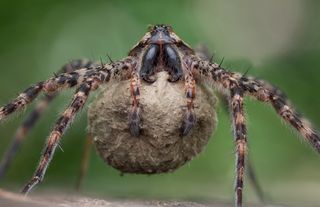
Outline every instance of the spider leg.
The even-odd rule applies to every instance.
[[[93,74],[97,73],[100,71],[104,71],[107,73],[107,77],[111,78],[110,74],[115,78],[119,77],[122,78],[128,78],[124,76],[130,76],[130,74],[127,74],[129,67],[132,67],[132,65],[136,64],[133,57],[128,57],[128,58],[115,62],[111,64],[107,64],[90,68],[84,68],[68,73],[63,73],[55,76],[45,81],[40,82],[30,87],[23,92],[15,99],[10,103],[0,108],[0,121],[2,120],[14,112],[24,107],[30,103],[38,96],[40,92],[44,92],[49,94],[57,92],[60,90],[77,86],[82,83]]]
[[[81,78],[80,83],[86,75],[85,75],[87,71],[90,71],[87,69],[82,69],[69,73],[64,73],[51,78],[45,81],[41,82],[38,83],[30,87],[23,92],[15,99],[10,103],[5,106],[0,108],[0,121],[2,120],[14,112],[20,109],[21,109],[33,101],[42,91],[46,93],[51,94],[57,92],[63,88],[67,88],[70,87],[70,88],[78,84],[79,78],[80,80]]]
[[[97,67],[80,69],[73,72],[61,74],[47,80],[39,83],[29,88],[10,103],[0,109],[0,120],[6,117],[10,114],[28,104],[42,91],[46,93],[54,93],[65,88],[70,88],[77,85],[80,85],[76,93],[73,101],[63,115],[57,122],[55,127],[48,140],[48,143],[34,177],[26,186],[23,190],[24,193],[29,192],[31,188],[42,180],[47,167],[52,157],[59,140],[66,127],[79,109],[82,107],[87,98],[87,96],[91,90],[95,90],[102,82],[107,82],[111,79],[127,79],[131,76],[129,72],[131,68],[136,66],[136,59],[130,56],[122,60],[109,64],[102,65]]]
[[[246,162],[247,164],[247,168],[246,173],[247,171],[248,178],[253,188],[253,189],[261,202],[265,202],[265,197],[262,189],[261,186],[258,181],[254,168],[252,164],[252,160],[248,158],[248,154],[247,156]],[[208,49],[205,45],[199,45],[195,50],[196,55],[201,59],[207,61],[211,62],[213,55],[211,54],[210,53]],[[229,97],[225,94],[221,94],[220,100],[221,98],[222,102],[223,107],[224,106],[228,106],[230,101],[229,102]],[[224,107],[224,109],[230,113],[232,113],[231,112],[228,107]]]
[[[11,163],[14,157],[20,148],[21,145],[28,133],[34,126],[36,122],[47,107],[51,101],[51,100],[56,96],[52,94],[50,95],[45,95],[37,104],[35,108],[28,116],[24,121],[22,124],[16,131],[12,141],[10,145],[6,151],[1,161],[0,166],[0,179],[4,176],[10,166]]]
[[[253,96],[259,101],[271,104],[278,114],[283,119],[297,130],[301,134],[303,138],[311,144],[316,151],[320,153],[320,136],[308,121],[302,118],[296,110],[291,106],[283,93],[278,89],[263,81],[257,80],[253,78],[249,78],[239,73],[229,71],[223,68],[218,64],[203,60],[196,56],[192,56],[184,59],[185,63],[194,70],[193,73],[205,80],[210,84],[211,84],[222,93],[231,96],[235,93],[233,91],[233,86],[236,85],[239,91],[245,95]],[[237,149],[238,153],[245,150],[245,143],[241,140],[237,142]],[[236,206],[241,206],[241,199],[237,194],[236,201]],[[239,171],[237,173],[237,181],[236,185],[241,185],[241,181]],[[244,162],[238,159],[237,164],[241,161],[239,165]],[[238,192],[242,191],[242,189],[235,188]]]
[[[37,104],[35,108],[27,117],[16,131],[11,143],[4,155],[0,163],[0,179],[3,177],[8,169],[11,162],[13,158],[19,149],[23,141],[33,127],[54,98],[56,97],[57,93],[50,94],[45,94]],[[83,59],[74,60],[69,63],[64,65],[58,73],[58,74],[65,73],[69,73],[77,69],[93,67],[95,65],[91,61]]]
[[[134,67],[132,71],[130,86],[130,91],[132,100],[131,103],[131,110],[129,113],[129,126],[130,132],[133,136],[138,137],[140,133],[140,125],[139,127],[140,121],[140,114],[141,112],[139,100],[140,100],[140,85],[141,87],[140,77],[136,67]]]
[[[230,109],[232,116],[232,122],[233,128],[236,147],[236,170],[235,193],[235,206],[240,207],[242,206],[243,184],[244,175],[245,169],[245,158],[247,150],[247,131],[245,123],[245,118],[243,104],[243,91],[239,86],[233,85],[230,90]]]
[[[254,97],[259,101],[271,104],[281,118],[285,120],[289,124],[297,130],[306,141],[310,143],[313,148],[320,154],[320,135],[308,121],[302,117],[296,110],[289,102],[283,92],[282,92],[277,88],[269,84],[264,81],[253,79],[255,78],[246,77],[238,73],[232,72],[220,67],[220,65],[216,63],[211,63],[207,61],[203,61],[196,56],[192,56],[192,57],[185,59],[186,64],[196,69],[196,73],[214,85],[224,94],[228,94],[231,85],[236,83],[243,89],[245,94]]]
[[[246,90],[248,95],[255,97],[257,100],[271,104],[280,117],[297,130],[306,141],[310,143],[317,152],[320,153],[320,136],[318,132],[314,128],[309,121],[302,117],[290,103],[282,91],[275,87],[263,81],[257,80],[252,78],[243,77],[239,81],[244,89]]]
[[[5,106],[0,108],[0,121],[2,120],[9,115],[17,110],[22,108],[26,105],[30,103],[43,89],[43,82],[40,82],[28,88],[24,91],[14,100],[10,103]]]
[[[103,80],[91,80],[85,82],[80,85],[75,94],[71,103],[68,108],[64,111],[63,115],[59,118],[54,127],[48,139],[46,147],[43,153],[37,168],[33,177],[25,186],[22,191],[23,194],[26,194],[31,191],[33,187],[43,180],[46,170],[50,162],[59,143],[62,136],[66,129],[74,118],[77,113],[84,105],[86,101],[91,90],[96,89]]]
[[[196,121],[196,118],[194,108],[194,104],[193,102],[195,98],[196,92],[196,85],[194,77],[193,79],[193,75],[190,71],[186,71],[184,76],[185,80],[185,92],[187,100],[186,112],[184,116],[181,128],[181,136],[185,136],[190,132]]]

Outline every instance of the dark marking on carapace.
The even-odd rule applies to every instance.
[[[156,25],[152,27],[151,26],[150,30],[142,39],[129,53],[129,55],[138,56],[141,52],[143,53],[141,66],[139,74],[144,81],[151,83],[155,81],[155,78],[151,76],[158,72],[159,67],[167,71],[170,75],[168,81],[173,82],[180,80],[183,76],[181,56],[194,53],[192,49],[180,39],[177,35],[172,32],[172,28],[170,26],[162,25]],[[177,51],[181,51],[180,53]]]

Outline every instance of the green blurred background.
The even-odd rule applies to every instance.
[[[163,1],[146,0],[128,1],[66,1],[58,0],[52,1],[40,0],[18,1],[0,0],[0,105],[4,104],[29,85],[50,76],[64,64],[74,58],[87,58],[107,61],[106,53],[114,59],[125,57],[128,51],[141,37],[149,24],[163,23],[172,25],[178,35],[192,46],[202,43],[206,44],[215,55],[215,60],[219,61],[225,56],[224,66],[243,73],[249,69],[248,74],[270,81],[284,90],[299,110],[320,128],[320,99],[318,95],[320,84],[320,2],[299,0],[241,1],[205,0],[193,1],[189,0]],[[107,197],[198,200],[205,201],[232,201],[234,177],[234,151],[229,116],[221,106],[217,109],[219,117],[218,129],[206,148],[198,157],[173,173],[153,176],[135,175],[120,176],[120,173],[108,166],[92,151],[88,175],[85,179],[82,191],[85,194]],[[309,146],[298,139],[297,133],[281,121],[271,107],[247,99],[246,103],[247,109],[250,149],[249,154],[265,192],[276,203],[296,204],[306,206],[320,204],[320,158]],[[62,144],[64,152],[58,150],[47,172],[45,180],[35,191],[55,190],[73,192],[86,134],[86,114],[85,109],[64,137]],[[32,175],[39,158],[46,137],[59,113],[69,102],[72,91],[68,91],[59,97],[27,139],[4,180],[0,181],[1,188],[18,191]],[[11,136],[31,107],[24,113],[20,113],[1,125],[0,157],[9,144]],[[248,181],[245,190],[245,200],[256,203],[257,199]]]

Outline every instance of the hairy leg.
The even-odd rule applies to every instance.
[[[4,176],[8,169],[13,158],[17,152],[20,148],[20,146],[30,131],[35,125],[43,113],[47,108],[53,99],[56,97],[57,93],[53,93],[51,94],[45,94],[37,104],[35,108],[27,117],[22,123],[20,127],[16,131],[11,143],[4,155],[0,163],[0,180]],[[87,68],[94,67],[98,66],[91,61],[83,59],[74,60],[67,64],[62,67],[58,74],[65,73],[69,73],[81,68]]]
[[[254,168],[252,164],[252,160],[248,158],[248,154],[247,156],[246,162],[247,164],[247,170],[245,171],[247,174],[248,178],[252,185],[253,189],[261,202],[265,202],[265,197],[262,189],[261,186],[258,181]],[[212,62],[212,59],[213,55],[211,54],[210,53],[207,47],[203,45],[201,45],[197,47],[195,51],[197,56],[201,58],[201,60]],[[229,96],[225,94],[221,94],[221,96],[220,98],[223,106],[225,106],[227,107],[223,107],[230,113],[231,113],[230,107],[228,108],[227,106],[230,105],[230,100]],[[221,62],[219,65],[221,66]]]
[[[0,165],[0,179],[3,178],[7,171],[14,157],[20,148],[21,145],[28,133],[34,126],[36,122],[44,111],[55,96],[56,95],[45,95],[37,104],[35,108],[28,116],[23,122],[21,126],[17,129],[13,138],[10,145],[3,156]]]
[[[92,80],[82,83],[77,90],[71,103],[58,120],[55,125],[48,139],[46,147],[41,157],[40,162],[38,166],[32,179],[25,186],[22,191],[23,194],[26,194],[31,191],[33,187],[43,180],[46,171],[63,134],[74,118],[77,113],[84,105],[86,101],[91,90],[93,90],[104,80]]]
[[[187,64],[192,65],[195,69],[195,73],[207,80],[210,84],[211,83],[223,93],[228,95],[231,84],[238,84],[244,91],[245,95],[248,95],[254,97],[259,101],[271,104],[281,118],[297,130],[304,139],[311,144],[311,145],[316,151],[320,153],[320,136],[319,134],[310,123],[310,122],[303,118],[289,102],[283,92],[282,92],[277,88],[263,81],[241,75],[242,74],[229,71],[223,68],[218,64],[206,61],[200,60],[198,57],[194,56],[185,60]]]
[[[243,183],[245,168],[245,158],[247,150],[247,131],[245,123],[245,119],[243,103],[243,90],[236,85],[232,85],[230,91],[230,109],[232,116],[232,122],[235,141],[236,147],[236,170],[235,193],[235,207],[242,207],[243,187]]]
[[[63,134],[74,118],[77,113],[84,105],[87,99],[90,92],[98,88],[100,84],[110,81],[110,79],[123,79],[128,78],[128,71],[131,71],[131,68],[135,66],[135,60],[132,58],[128,58],[111,64],[105,64],[102,69],[96,70],[92,69],[86,73],[71,102],[68,108],[64,112],[62,116],[58,119],[52,131],[49,136],[45,149],[41,157],[40,161],[33,177],[25,186],[22,191],[23,194],[26,194],[31,191],[31,189],[43,180],[46,170],[52,158],[61,138]]]
[[[73,72],[61,74],[42,82],[40,82],[29,88],[22,93],[10,103],[5,106],[0,108],[0,120],[4,119],[4,118],[27,105],[29,103],[42,91],[46,93],[54,93],[62,89],[75,86],[79,86],[74,98],[72,102],[61,118],[57,122],[52,133],[50,134],[47,145],[34,177],[26,186],[23,190],[23,193],[27,193],[38,183],[42,180],[53,154],[64,131],[78,111],[84,104],[90,91],[96,89],[102,82],[107,82],[111,79],[126,79],[130,78],[131,68],[136,66],[136,60],[131,56],[120,61],[91,68],[80,69]]]
[[[140,87],[141,85],[139,72],[138,72],[136,67],[134,68],[133,68],[131,77],[130,90],[132,100],[131,103],[131,109],[129,113],[129,127],[130,131],[133,136],[138,137],[140,134],[140,115],[141,111],[140,104]]]
[[[96,74],[99,74],[102,70],[104,74],[105,73],[107,78],[126,78],[130,77],[129,68],[136,64],[135,58],[129,57],[128,58],[115,62],[111,64],[107,64],[100,66],[89,68],[85,68],[81,69],[68,73],[63,73],[49,79],[45,81],[39,82],[32,86],[27,89],[23,92],[15,99],[10,103],[5,106],[0,108],[0,121],[2,120],[14,112],[26,106],[34,100],[40,93],[40,92],[44,92],[49,94],[57,92],[63,89],[74,87],[79,85],[89,78]]]
[[[280,117],[284,119],[285,121],[296,129],[306,141],[310,143],[316,151],[320,153],[320,136],[318,132],[314,128],[309,121],[302,117],[290,103],[286,97],[283,92],[282,92],[277,88],[269,84],[264,81],[256,80],[253,78],[247,78],[245,77],[240,79],[240,83],[242,84],[242,87],[246,90],[248,94],[254,97],[258,100],[263,102],[270,103],[276,111]]]
[[[186,71],[184,76],[185,80],[185,92],[187,100],[186,111],[185,115],[184,116],[181,128],[181,136],[185,136],[190,132],[196,121],[196,118],[194,108],[194,104],[193,102],[195,98],[196,92],[196,86],[195,81],[191,72],[187,71]]]
[[[205,80],[212,85],[222,93],[226,95],[232,94],[231,90],[233,85],[237,85],[243,91],[244,95],[254,96],[257,100],[271,104],[281,118],[283,119],[298,131],[303,138],[312,145],[315,150],[320,153],[320,136],[319,134],[306,119],[302,118],[299,114],[289,102],[281,91],[275,87],[272,86],[264,81],[254,79],[241,74],[229,71],[223,68],[218,64],[203,60],[196,56],[184,58],[185,63],[194,69],[193,73],[200,79]],[[236,198],[237,204],[242,201]],[[239,146],[243,145],[240,141]]]

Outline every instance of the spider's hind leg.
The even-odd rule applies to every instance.
[[[0,163],[0,180],[4,176],[8,169],[15,155],[19,149],[22,143],[30,131],[34,127],[36,123],[42,115],[54,98],[56,97],[57,93],[53,93],[51,94],[45,94],[41,99],[36,105],[34,110],[31,112],[16,131],[11,143],[4,155]],[[79,59],[77,60],[73,60],[69,63],[65,64],[58,73],[57,75],[63,73],[69,73],[81,68],[88,68],[96,65],[91,61],[84,59]]]
[[[141,111],[140,104],[140,87],[141,83],[140,80],[140,76],[136,68],[136,67],[132,69],[132,73],[130,85],[130,91],[132,100],[131,103],[131,109],[129,113],[129,126],[130,132],[133,136],[138,137],[140,134],[140,122],[141,120],[140,115]]]

